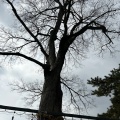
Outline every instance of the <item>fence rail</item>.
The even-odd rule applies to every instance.
[[[113,119],[103,118],[91,116],[79,115],[74,114],[62,113],[56,113],[44,112],[40,112],[42,113],[49,114],[47,115],[60,116],[68,117],[77,118],[89,119],[98,120],[120,120],[120,119]],[[0,109],[11,110],[25,112],[38,113],[38,110],[26,108],[15,107],[11,106],[0,105]]]

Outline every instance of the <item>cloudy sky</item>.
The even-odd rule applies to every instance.
[[[5,105],[19,107],[27,107],[22,99],[23,97],[23,95],[11,90],[9,83],[13,82],[13,81],[22,79],[30,81],[35,80],[41,78],[42,80],[42,73],[43,72],[39,71],[39,67],[35,64],[24,60],[22,60],[22,63],[18,62],[16,64],[10,65],[7,63],[2,63],[0,69],[0,105]],[[112,56],[108,53],[104,54],[104,56],[99,56],[93,51],[92,51],[87,54],[87,58],[81,62],[81,66],[76,68],[73,68],[74,73],[80,76],[80,78],[86,82],[86,80],[91,78],[92,77],[100,76],[103,77],[103,76],[108,74],[113,68],[117,68],[119,63],[120,63],[120,53],[118,52],[113,56]],[[104,97],[96,98],[95,96],[94,99],[96,107],[93,107],[88,111],[89,115],[94,116],[95,116],[99,113],[105,112],[110,104],[110,102],[108,98]],[[10,15],[4,5],[0,3],[0,24],[7,26],[11,26],[12,22],[12,19]],[[13,113],[1,112],[5,110],[0,110],[0,119],[3,120],[10,120],[12,117]],[[16,119],[19,120],[22,118],[23,120],[23,116],[15,116]],[[88,90],[94,89],[90,86],[88,86]],[[32,108],[37,109],[37,106],[32,106]],[[119,46],[119,42],[115,44],[118,46]]]

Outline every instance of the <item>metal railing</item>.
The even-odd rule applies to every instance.
[[[54,116],[62,116],[66,118],[70,117],[71,118],[73,119],[74,118],[78,119],[76,118],[86,119],[99,120],[120,120],[120,119],[112,119],[97,117],[92,116],[78,115],[74,114],[62,113],[57,113],[45,112],[41,112],[41,113]],[[34,113],[38,113],[38,110],[26,108],[15,107],[11,106],[0,105],[0,109],[9,110],[18,111],[25,112]]]

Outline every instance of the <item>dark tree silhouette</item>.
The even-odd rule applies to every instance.
[[[67,60],[67,55],[69,55],[70,60],[77,60],[78,55],[80,57],[84,56],[85,51],[89,48],[93,47],[100,52],[102,52],[108,49],[112,53],[112,47],[113,41],[119,34],[119,28],[117,19],[119,15],[119,8],[118,3],[111,0],[109,2],[106,0],[46,0],[18,0],[20,1],[14,0],[2,0],[8,5],[14,16],[15,22],[14,29],[5,28],[1,27],[0,32],[0,55],[5,56],[12,59],[13,57],[17,58],[21,57],[26,59],[37,64],[43,69],[44,73],[44,83],[41,98],[40,104],[39,111],[58,112],[62,112],[62,96],[63,94],[61,88],[61,73],[65,60]],[[73,95],[74,94],[79,96],[80,100],[82,96],[80,96],[79,92],[75,91],[66,85],[67,81],[63,81],[65,86],[67,87],[70,92],[71,96],[73,102],[75,102]]]
[[[110,98],[110,102],[111,100],[112,105],[108,108],[106,113],[100,114],[97,116],[109,118],[118,119],[120,118],[120,65],[119,68],[115,69],[112,70],[110,75],[109,73],[108,76],[103,77],[105,78],[101,78],[99,77],[93,78],[90,80],[88,80],[88,84],[90,84],[94,86],[92,87],[97,87],[97,89],[92,92],[93,95],[97,95],[98,97],[103,96],[109,96]]]

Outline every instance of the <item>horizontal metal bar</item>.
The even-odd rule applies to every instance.
[[[45,113],[49,115],[58,116],[72,117],[77,118],[91,119],[96,120],[120,120],[120,119],[113,119],[103,118],[91,116],[79,115],[74,114],[62,113],[54,113],[46,112],[42,112],[40,113]],[[25,112],[38,113],[38,110],[30,109],[26,108],[22,108],[18,107],[8,106],[0,105],[0,109],[6,109],[4,110],[8,109],[6,110],[20,111]]]
[[[0,105],[0,109],[4,109],[7,110],[5,109],[9,110],[20,111],[25,112],[38,113],[38,110],[31,109],[25,108],[16,107],[8,106]]]

